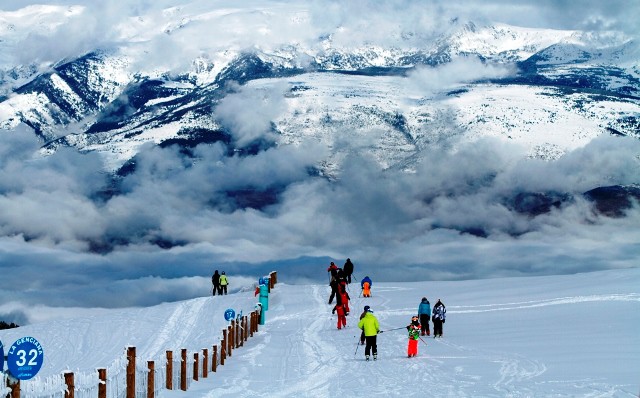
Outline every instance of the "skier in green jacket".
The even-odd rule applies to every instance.
[[[359,321],[358,326],[359,329],[363,330],[365,337],[366,344],[365,349],[365,359],[368,361],[370,358],[371,350],[373,355],[373,359],[377,361],[377,335],[380,331],[379,323],[373,312],[369,306],[364,306],[365,314],[363,318]]]

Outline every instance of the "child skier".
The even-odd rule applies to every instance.
[[[344,305],[340,304],[336,304],[332,311],[332,314],[335,314],[337,312],[338,317],[337,322],[337,329],[341,330],[340,329],[344,326],[346,329],[346,311]]]
[[[361,282],[362,293],[363,297],[371,297],[371,293],[370,289],[372,285],[372,283],[371,279],[367,276],[364,277]]]
[[[421,327],[417,316],[413,316],[411,323],[406,327],[408,331],[408,357],[415,357],[418,352],[418,340],[420,337],[420,331]]]

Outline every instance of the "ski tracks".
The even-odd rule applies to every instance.
[[[636,293],[630,293],[626,294],[613,294],[597,295],[575,296],[555,298],[531,301],[493,304],[476,305],[470,306],[449,306],[447,312],[455,314],[477,313],[499,311],[508,311],[522,309],[535,308],[548,306],[574,304],[601,301],[640,301],[640,294]]]
[[[327,330],[326,317],[328,306],[326,302],[326,293],[322,291],[319,286],[312,286],[313,307],[303,314],[296,314],[295,322],[297,326],[294,332],[285,336],[288,342],[282,346],[287,347],[287,351],[282,354],[282,362],[279,366],[280,370],[278,390],[278,396],[334,396],[330,390],[333,384],[332,380],[338,378],[339,372],[344,371],[341,358],[344,354],[338,350],[331,336],[332,331]],[[295,377],[288,374],[295,373]]]
[[[167,347],[175,345],[181,346],[187,339],[197,321],[202,315],[200,312],[206,302],[206,297],[202,299],[181,303],[173,312],[163,325],[156,335],[156,337],[143,354],[147,357],[154,358],[164,354]]]

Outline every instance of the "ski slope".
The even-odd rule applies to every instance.
[[[382,397],[426,395],[436,397],[559,397],[578,396],[601,397],[637,397],[640,390],[640,269],[626,269],[560,276],[529,277],[447,282],[376,283],[374,279],[371,298],[360,298],[357,284],[350,285],[351,307],[346,329],[338,330],[328,302],[329,287],[324,285],[291,285],[286,283],[286,275],[279,275],[279,282],[271,292],[266,324],[228,359],[218,372],[191,384],[187,392],[162,390],[161,397]],[[166,350],[185,348],[192,352],[218,343],[220,332],[226,324],[222,314],[229,307],[249,313],[256,301],[250,288],[240,292],[220,297],[206,297],[145,308],[95,311],[95,315],[31,325],[0,332],[0,338],[6,347],[19,337],[34,336],[44,347],[45,363],[36,379],[24,383],[37,383],[48,376],[70,369],[78,373],[93,373],[96,367],[105,367],[122,355],[127,344],[136,346],[139,361],[162,360]],[[443,339],[421,338],[418,357],[406,358],[407,338],[405,329],[391,330],[408,324],[424,295],[434,304],[440,298],[448,308]],[[357,319],[364,305],[370,305],[384,332],[378,336],[378,361],[365,362],[363,346],[358,346]]]

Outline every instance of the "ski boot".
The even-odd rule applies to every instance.
[[[374,354],[373,357],[374,361],[378,360],[377,359],[377,354]]]
[[[368,355],[366,355],[365,360],[368,361],[370,360],[370,356]]]

